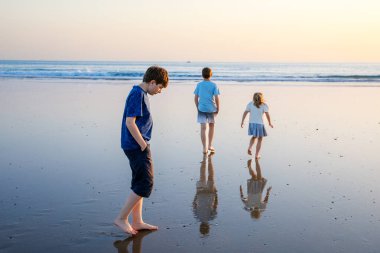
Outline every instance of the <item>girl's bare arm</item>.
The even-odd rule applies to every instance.
[[[248,111],[244,111],[242,118],[241,125],[242,129],[243,128],[244,122],[246,116],[249,112]]]
[[[272,125],[270,117],[269,112],[265,112],[266,117],[268,121],[270,127],[273,128],[273,125]]]

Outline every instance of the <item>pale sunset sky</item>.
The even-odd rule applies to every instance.
[[[65,60],[170,61],[241,61],[264,62],[380,62],[380,0],[190,0],[186,1],[176,0],[17,0],[0,0],[0,60]]]

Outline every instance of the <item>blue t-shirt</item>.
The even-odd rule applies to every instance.
[[[216,112],[216,106],[214,96],[219,95],[220,93],[218,88],[216,84],[210,81],[203,81],[198,83],[194,92],[195,95],[199,96],[198,106],[198,110],[202,112]]]
[[[121,131],[121,148],[127,150],[131,150],[140,149],[140,146],[135,140],[129,131],[126,125],[126,117],[136,117],[136,124],[142,136],[145,141],[149,141],[151,139],[151,135],[153,126],[153,121],[151,116],[150,109],[149,99],[146,92],[139,86],[137,85],[132,88],[126,100],[125,107],[123,115]]]

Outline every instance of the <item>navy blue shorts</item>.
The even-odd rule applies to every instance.
[[[153,167],[153,163],[151,155],[150,145],[149,144],[143,152],[139,149],[133,150],[124,150],[124,154],[125,153],[129,160],[132,173],[131,188],[134,193],[140,196],[145,198],[149,197],[152,191],[153,187],[154,172]]]

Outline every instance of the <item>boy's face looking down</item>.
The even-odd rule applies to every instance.
[[[155,80],[153,80],[148,83],[148,87],[147,91],[149,95],[153,95],[161,93],[162,89],[164,88],[163,84],[157,84]]]
[[[161,67],[157,66],[150,66],[146,71],[143,78],[143,82],[149,84],[153,81],[156,85],[160,85],[165,88],[167,87],[169,80],[169,78],[167,70]]]

